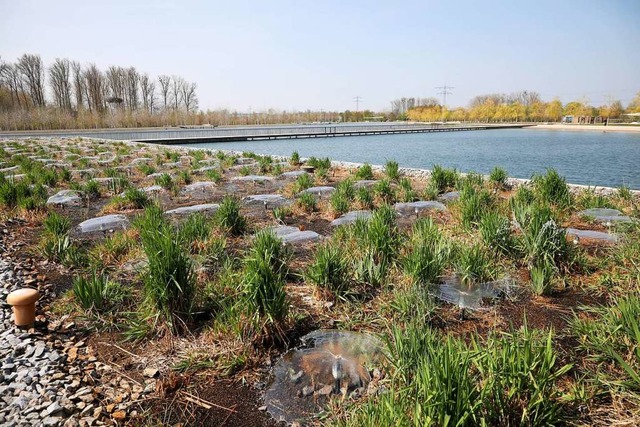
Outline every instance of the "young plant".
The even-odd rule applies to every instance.
[[[421,218],[414,224],[410,239],[407,245],[406,253],[401,262],[404,271],[412,280],[414,284],[421,285],[436,283],[446,267],[449,261],[451,254],[451,246],[446,240],[430,218]]]
[[[245,262],[245,268],[243,285],[247,301],[251,312],[255,313],[256,321],[264,320],[263,325],[275,326],[277,332],[281,324],[286,318],[288,313],[288,305],[284,282],[287,272],[287,266],[288,254],[281,241],[271,231],[261,231],[256,236]]]
[[[386,162],[385,169],[385,173],[388,178],[393,181],[396,181],[400,179],[400,175],[399,166],[398,162],[394,160],[390,160]]]
[[[315,198],[312,194],[308,193],[300,193],[296,199],[295,205],[302,210],[307,213],[311,213],[317,210],[317,203]]]
[[[572,201],[570,192],[565,179],[559,175],[555,169],[547,169],[546,175],[541,175],[537,174],[532,177],[533,189],[537,199],[545,203],[557,206],[561,208],[566,208],[570,206]]]
[[[240,212],[241,207],[239,201],[234,197],[226,195],[215,214],[214,219],[216,224],[226,232],[234,236],[240,235],[244,233],[247,227],[247,222],[245,217]]]
[[[140,232],[143,249],[148,259],[148,272],[144,280],[144,289],[145,301],[157,318],[164,322],[171,331],[177,332],[183,329],[185,322],[191,315],[196,289],[195,276],[190,258],[181,241],[165,218],[161,209],[151,204],[135,222]]]
[[[300,157],[298,152],[296,151],[294,151],[291,156],[289,162],[292,166],[298,166],[300,163]]]
[[[294,183],[293,188],[294,193],[299,193],[313,186],[313,179],[310,175],[305,173],[297,177],[297,178]]]
[[[357,169],[355,175],[356,179],[361,180],[370,180],[374,179],[374,177],[372,167],[369,163],[365,163]]]
[[[162,173],[162,174],[156,177],[155,178],[155,184],[160,186],[166,190],[172,190],[175,185],[175,184],[171,176],[167,173]]]
[[[348,294],[350,290],[350,263],[346,252],[338,245],[334,243],[329,243],[319,247],[312,262],[307,269],[304,275],[305,279],[321,289],[328,292],[333,296],[337,298],[345,298]]]
[[[371,190],[365,187],[362,187],[357,190],[355,197],[361,208],[365,210],[370,210],[374,208],[374,198]]]
[[[386,204],[393,203],[395,200],[395,192],[393,188],[389,179],[384,178],[375,183],[374,187],[374,191],[381,200]]]
[[[496,166],[490,171],[489,179],[494,186],[498,188],[504,188],[507,182],[508,176],[507,171],[504,169]]]
[[[463,283],[480,283],[495,279],[497,275],[497,270],[494,263],[494,259],[487,253],[481,245],[477,244],[459,247],[457,251],[454,264],[456,273]]]
[[[486,246],[495,251],[500,253],[509,254],[513,250],[514,244],[513,238],[511,232],[510,221],[505,217],[495,212],[488,212],[483,215],[478,225],[479,230],[483,241]]]
[[[447,191],[454,188],[459,178],[458,172],[454,169],[446,169],[439,165],[434,165],[431,173],[431,177],[430,182],[438,191],[440,193]]]

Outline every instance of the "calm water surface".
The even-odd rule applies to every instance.
[[[328,157],[334,160],[383,164],[388,160],[395,159],[401,166],[428,169],[437,164],[465,172],[474,171],[487,174],[496,165],[506,169],[511,177],[529,178],[535,173],[544,172],[546,168],[554,168],[571,183],[598,186],[618,187],[626,185],[634,189],[640,189],[640,133],[571,132],[565,131],[523,129],[391,135],[350,137],[216,143],[184,144],[192,147],[225,149],[256,152],[262,154],[288,155],[297,150],[302,157]]]

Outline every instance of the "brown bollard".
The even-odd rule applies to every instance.
[[[37,290],[29,288],[22,288],[10,293],[7,297],[7,303],[13,307],[16,326],[27,326],[32,325],[35,321],[35,303],[39,298],[39,293]]]

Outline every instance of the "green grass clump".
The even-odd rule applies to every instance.
[[[319,159],[314,157],[310,157],[307,161],[306,163],[316,169],[322,169],[329,170],[331,167],[331,162],[329,158],[325,158]]]
[[[313,184],[313,179],[310,175],[305,173],[297,177],[297,178],[294,183],[293,188],[294,193],[298,193],[312,187],[314,183]]]
[[[357,220],[354,224],[347,229],[355,243],[355,277],[358,282],[377,288],[383,284],[397,257],[400,244],[400,237],[396,221],[396,211],[388,205],[383,205],[373,213],[372,217],[368,220],[362,218]]]
[[[621,199],[627,201],[631,201],[632,199],[632,195],[631,191],[629,187],[625,185],[622,185],[617,191],[617,196]]]
[[[533,266],[541,262],[548,261],[555,265],[567,259],[569,255],[569,246],[566,239],[566,232],[557,224],[549,207],[536,204],[526,205],[515,203],[512,207],[516,227],[520,230],[520,234],[516,240],[516,247],[523,256],[525,261],[529,266]]]
[[[465,184],[460,191],[459,205],[460,209],[461,221],[465,228],[469,229],[477,227],[480,220],[494,208],[495,202],[491,193],[486,189],[470,184]]]
[[[186,170],[182,170],[178,172],[177,181],[182,184],[184,185],[188,185],[192,183],[193,181],[192,175],[191,175],[190,171]]]
[[[84,194],[86,198],[90,200],[94,200],[100,198],[101,194],[101,189],[99,183],[93,179],[89,179],[82,187],[81,190]]]
[[[227,194],[224,198],[215,214],[214,219],[215,223],[226,232],[234,236],[242,235],[246,231],[247,225],[246,219],[240,212],[240,202],[235,198]]]
[[[570,323],[572,333],[578,341],[580,350],[586,353],[594,364],[589,364],[590,376],[597,378],[604,378],[604,385],[615,391],[619,389],[629,389],[636,392],[640,390],[640,327],[637,322],[640,317],[640,297],[636,294],[618,298],[609,306],[583,309],[589,316],[574,314]]]
[[[491,171],[489,176],[489,180],[492,184],[498,188],[504,188],[507,182],[508,176],[507,171],[501,167],[495,166]]]
[[[329,243],[319,247],[315,254],[314,259],[305,272],[304,276],[306,280],[318,287],[322,290],[327,291],[334,297],[339,298],[344,298],[349,294],[351,281],[349,260],[347,254],[341,246]]]
[[[579,193],[576,199],[576,204],[579,209],[602,208],[618,209],[615,203],[608,197],[601,194],[596,193],[595,189],[588,188]]]
[[[390,180],[395,181],[399,180],[400,179],[400,175],[399,166],[398,162],[394,160],[390,160],[386,162],[384,171],[386,175]]]
[[[565,178],[560,176],[555,169],[547,169],[547,173],[543,175],[537,174],[532,177],[533,190],[538,200],[548,204],[554,205],[560,208],[566,208],[570,206],[572,201],[568,186],[567,186]]]
[[[190,318],[192,311],[196,289],[195,277],[191,260],[180,239],[164,217],[161,209],[155,205],[151,205],[136,219],[135,224],[139,230],[143,249],[148,259],[148,271],[144,279],[144,293],[146,305],[152,310],[154,317],[164,323],[171,331],[176,332],[184,329],[185,322]]]
[[[335,216],[341,215],[349,211],[350,205],[355,196],[355,191],[352,180],[344,180],[339,183],[336,187],[336,191],[332,194],[329,200],[330,205],[333,212]]]
[[[388,204],[393,203],[396,197],[395,192],[391,184],[391,181],[387,178],[383,178],[375,183],[373,189],[374,193],[378,196],[383,203]]]
[[[155,173],[156,171],[155,167],[151,166],[147,164],[142,164],[138,166],[138,170],[144,175],[147,176]]]
[[[282,244],[281,240],[277,238],[273,232],[264,230],[256,234],[253,243],[245,260],[245,267],[243,285],[248,305],[252,313],[256,316],[255,320],[263,322],[263,326],[274,327],[276,332],[280,331],[280,326],[286,319],[288,312],[288,305],[284,280],[288,272],[287,263],[289,256],[287,249]]]
[[[71,221],[65,216],[61,215],[54,211],[50,211],[48,215],[43,222],[44,232],[53,236],[59,237],[68,234],[71,228]]]
[[[45,203],[47,194],[46,188],[39,184],[31,186],[24,182],[15,182],[11,179],[7,179],[3,177],[0,181],[0,205],[6,208],[11,209],[18,207],[31,211],[43,207]]]
[[[560,365],[552,345],[553,333],[542,334],[525,326],[520,330],[501,334],[491,334],[484,342],[477,341],[467,344],[461,339],[441,335],[415,320],[404,329],[394,325],[389,344],[389,359],[393,370],[390,380],[391,392],[383,393],[351,408],[337,422],[338,426],[353,427],[357,426],[418,425],[438,426],[515,425],[542,426],[563,424],[568,418],[568,410],[564,407],[558,385],[561,379],[571,369],[571,365]]]
[[[479,244],[474,244],[470,246],[463,246],[457,249],[454,263],[455,269],[457,275],[463,283],[479,283],[494,280],[497,276],[497,269],[495,265],[493,257]]]
[[[372,167],[369,163],[365,163],[357,169],[355,175],[356,179],[361,180],[370,180],[374,179],[374,176]]]
[[[553,286],[553,279],[555,274],[556,266],[550,261],[546,259],[539,261],[529,268],[531,278],[532,292],[537,295],[548,295],[551,293]]]
[[[289,160],[289,163],[293,166],[298,166],[300,163],[300,156],[298,152],[296,151],[294,151],[291,156]]]
[[[511,232],[510,222],[509,219],[495,212],[488,212],[483,215],[478,224],[480,235],[485,245],[498,253],[509,254],[514,250],[514,239]]]
[[[127,204],[130,209],[142,209],[150,205],[151,201],[149,197],[145,191],[132,187],[128,187],[125,191],[123,196],[124,200]]]
[[[198,242],[205,242],[210,237],[212,229],[212,225],[205,216],[200,213],[191,214],[178,228],[177,231],[179,238],[187,247],[191,248]]]
[[[111,281],[108,277],[94,273],[90,276],[78,276],[74,278],[72,285],[73,294],[76,299],[82,308],[89,311],[104,312],[114,308],[123,302],[126,296],[125,290],[119,283]]]
[[[175,185],[175,184],[172,177],[167,173],[163,173],[159,176],[155,177],[155,184],[161,186],[163,189],[168,190],[172,190]]]
[[[432,283],[436,283],[446,267],[450,259],[451,253],[451,246],[430,218],[420,218],[414,225],[407,245],[406,252],[401,262],[404,271],[412,280],[414,284],[424,285]]]
[[[411,180],[405,177],[402,177],[399,182],[399,191],[398,200],[401,202],[412,202],[418,199],[418,195],[412,186]]]
[[[205,172],[206,176],[213,182],[217,184],[222,180],[222,175],[220,171],[216,169],[212,169]]]
[[[315,198],[312,194],[308,193],[300,193],[297,197],[295,201],[295,205],[302,210],[307,213],[311,213],[317,210],[317,202]]]
[[[364,187],[360,187],[356,192],[355,198],[362,209],[366,210],[370,210],[374,208],[374,198],[373,194],[370,189]]]
[[[439,165],[434,165],[432,169],[431,174],[430,182],[434,187],[440,193],[453,189],[456,185],[459,179],[459,173],[454,169],[446,169]]]

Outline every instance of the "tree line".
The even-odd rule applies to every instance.
[[[594,107],[585,100],[577,100],[563,104],[558,98],[551,101],[544,101],[536,91],[523,91],[510,94],[487,94],[474,97],[466,108],[462,107],[448,109],[433,98],[427,98],[430,102],[425,102],[418,98],[401,98],[392,102],[392,115],[401,120],[428,121],[439,121],[443,120],[454,121],[505,122],[531,122],[560,121],[563,116],[569,115],[587,117],[599,117],[603,119],[621,119],[625,113],[640,112],[640,91],[635,97],[625,108],[620,100],[612,100],[607,104]]]
[[[57,58],[48,68],[38,54],[24,54],[13,63],[0,60],[0,129],[34,129],[82,127],[126,126],[132,123],[139,126],[155,124],[156,120],[150,120],[155,116],[162,121],[177,122],[198,111],[197,85],[179,76],[160,75],[155,79],[133,67],[111,66],[102,71],[94,64],[85,65],[65,58]]]

